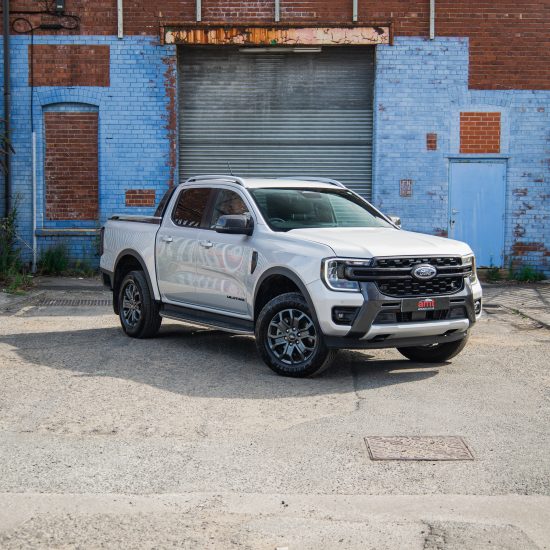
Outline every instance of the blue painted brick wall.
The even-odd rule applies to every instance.
[[[468,89],[468,40],[464,38],[438,38],[434,41],[418,38],[404,38],[398,37],[394,46],[378,46],[376,58],[375,113],[374,188],[373,201],[386,212],[401,216],[405,228],[432,234],[444,233],[448,228],[448,200],[449,156],[459,154],[460,111],[497,111],[502,113],[501,156],[507,156],[507,201],[505,241],[506,268],[510,260],[517,264],[529,264],[550,274],[550,150],[550,91],[488,91]],[[414,180],[412,197],[399,197],[399,183],[402,178]],[[438,134],[438,151],[428,151],[426,147],[426,133]]]
[[[63,37],[35,36],[35,44],[105,44],[110,46],[110,87],[39,87],[34,89],[33,121],[37,137],[37,220],[39,248],[45,248],[57,242],[65,242],[73,258],[85,258],[92,264],[97,265],[96,237],[83,230],[98,227],[114,213],[151,214],[153,208],[125,207],[125,190],[135,188],[153,188],[160,197],[167,188],[173,173],[169,165],[169,144],[167,127],[169,99],[166,88],[167,60],[175,60],[175,47],[161,46],[151,37],[133,37],[120,40],[114,37],[95,36]],[[50,221],[45,219],[44,196],[44,142],[43,114],[44,110],[99,110],[99,200],[100,218],[98,222]],[[11,44],[12,74],[12,107],[13,143],[16,153],[13,157],[13,193],[17,198],[20,237],[30,245],[32,241],[32,195],[30,90],[28,83],[28,52],[29,36],[13,36]],[[71,228],[70,232],[54,237],[52,229]],[[23,244],[22,252],[25,259],[30,261],[30,251]]]
[[[432,40],[398,37],[393,46],[377,46],[376,57],[374,162],[373,202],[389,213],[401,216],[405,228],[435,234],[448,229],[448,188],[449,156],[459,154],[459,112],[488,110],[502,112],[502,154],[508,156],[506,235],[505,251],[509,259],[532,265],[550,274],[548,251],[550,244],[549,204],[550,194],[550,91],[488,91],[468,89],[468,40],[464,38],[439,38]],[[63,227],[89,229],[98,224],[43,221],[43,109],[97,108],[99,115],[100,224],[115,212],[151,214],[152,208],[126,208],[124,200],[124,190],[134,188],[154,188],[160,198],[174,174],[169,165],[170,147],[168,124],[170,99],[167,94],[166,72],[173,66],[176,52],[174,46],[160,46],[150,37],[115,38],[98,36],[64,37],[36,37],[35,43],[66,44],[108,44],[111,49],[111,87],[35,88],[33,118],[38,137],[38,228],[45,228],[48,237],[38,237],[44,247],[60,239],[68,243],[74,258],[94,254],[94,237],[87,235],[52,237],[47,230]],[[27,51],[29,37],[12,37],[13,137],[16,154],[13,159],[14,191],[20,198],[20,235],[31,243],[31,148]],[[413,179],[413,196],[405,199],[399,196],[399,179]],[[438,151],[426,151],[426,133],[438,134]],[[97,264],[97,256],[88,260]],[[518,243],[527,245],[522,251]],[[23,247],[27,259],[29,250]]]

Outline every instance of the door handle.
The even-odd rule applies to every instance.
[[[453,210],[451,211],[453,215],[455,215],[459,213],[460,211],[455,209],[451,209]]]
[[[200,241],[199,244],[203,247],[208,249],[213,247],[213,243],[210,241]]]
[[[160,239],[164,242],[169,243],[173,242],[173,237],[169,236],[164,236]]]

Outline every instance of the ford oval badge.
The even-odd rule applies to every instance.
[[[420,280],[425,281],[433,279],[437,275],[437,271],[435,267],[429,264],[422,264],[417,266],[412,270],[412,274],[415,278]]]

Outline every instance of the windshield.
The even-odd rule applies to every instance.
[[[275,231],[288,231],[293,229],[308,228],[393,227],[390,223],[384,220],[370,205],[347,190],[316,189],[268,188],[249,189],[268,225]]]

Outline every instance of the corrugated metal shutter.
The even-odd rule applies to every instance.
[[[236,175],[274,177],[305,175],[336,178],[366,197],[371,196],[372,166],[374,47],[325,47],[321,52],[307,53],[244,53],[233,47],[206,48],[196,47],[181,47],[179,51],[179,85],[180,179],[207,173],[228,173],[228,162]]]

